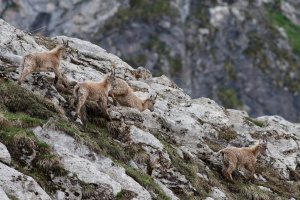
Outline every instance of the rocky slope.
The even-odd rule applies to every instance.
[[[280,115],[292,121],[299,121],[299,67],[299,57],[300,47],[298,34],[299,30],[299,3],[295,0],[257,0],[253,1],[235,0],[206,0],[202,1],[192,0],[156,0],[151,2],[144,0],[121,0],[90,0],[86,1],[78,0],[55,1],[35,0],[22,1],[12,0],[0,0],[0,11],[1,17],[16,27],[32,32],[50,36],[63,35],[82,38],[98,44],[108,51],[122,58],[134,67],[143,66],[156,75],[165,74],[194,98],[201,97],[209,97],[227,108],[236,108],[246,110],[251,116],[270,115]]]
[[[143,68],[134,69],[118,57],[89,42],[65,36],[58,36],[51,39],[26,33],[0,19],[0,159],[0,192],[2,199],[52,199],[56,200],[73,199],[186,199],[300,199],[300,170],[299,166],[300,124],[291,123],[278,116],[264,116],[254,119],[249,117],[247,112],[223,108],[211,99],[205,98],[193,99],[165,76],[153,77],[149,71]],[[50,72],[40,73],[29,75],[21,86],[16,84],[20,61],[23,55],[36,51],[44,51],[54,47],[56,42],[62,42],[62,38],[70,43],[71,51],[66,60],[61,62],[61,69],[68,82],[88,80],[99,80],[111,67],[110,60],[117,62],[116,74],[127,81],[141,97],[153,94],[158,94],[154,112],[147,110],[141,113],[135,109],[110,105],[109,110],[112,121],[107,123],[102,117],[99,108],[89,101],[81,113],[82,124],[73,121],[68,105],[70,94],[59,86],[53,87],[54,74]],[[228,183],[221,174],[221,164],[217,151],[227,146],[247,146],[264,138],[269,139],[267,156],[259,156],[256,166],[255,182],[251,183],[238,171],[233,174],[236,183]]]

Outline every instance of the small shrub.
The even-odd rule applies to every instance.
[[[264,126],[265,122],[266,121],[262,121],[258,120],[248,117],[244,117],[245,119],[251,122],[257,126],[262,127]]]
[[[2,130],[6,128],[10,123],[0,112],[0,129],[2,129]]]
[[[226,126],[222,126],[224,127],[217,128],[215,127],[216,129],[219,133],[219,137],[224,139],[228,141],[237,138],[238,135],[236,131],[230,127]]]
[[[230,88],[224,87],[220,88],[219,88],[217,92],[217,95],[222,104],[225,108],[241,108],[243,105],[242,101],[239,99],[236,93],[236,91]]]
[[[44,171],[44,172],[49,173],[50,171],[54,171],[61,168],[62,165],[61,162],[60,158],[56,155],[52,154],[48,154],[44,155],[43,154],[40,158],[39,156],[37,163],[36,163],[38,167]]]

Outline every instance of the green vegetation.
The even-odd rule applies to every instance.
[[[158,35],[155,34],[150,36],[148,41],[143,44],[143,46],[145,49],[149,49],[153,51],[154,51],[160,55],[168,52],[168,50],[166,48],[166,43],[160,40],[158,36]]]
[[[178,11],[174,9],[171,5],[171,1],[169,0],[163,0],[165,1],[158,0],[154,0],[150,1],[146,0],[130,0],[129,5],[131,6],[128,8],[120,8],[116,14],[107,22],[102,26],[100,27],[99,32],[107,32],[115,27],[122,27],[127,25],[127,22],[131,21],[135,21],[139,20],[143,21],[147,23],[153,23],[153,21],[157,20],[163,17],[164,16],[171,16],[177,15]]]
[[[188,181],[190,181],[195,188],[196,189],[195,194],[186,195],[182,194],[180,190],[178,191],[173,191],[174,193],[180,197],[180,199],[203,199],[208,196],[208,194],[210,191],[210,184],[204,179],[200,178],[197,174],[198,173],[202,173],[206,174],[207,172],[204,165],[200,163],[199,163],[193,158],[186,154],[184,154],[184,158],[181,158],[178,154],[175,148],[174,148],[158,133],[154,132],[151,134],[154,134],[161,142],[168,153],[172,162],[172,165],[182,174],[184,174]],[[214,179],[213,176],[212,179]]]
[[[223,88],[219,88],[217,92],[217,95],[222,104],[225,108],[233,108],[238,109],[236,108],[241,108],[243,105],[242,101],[239,99],[235,91],[235,90],[225,87],[221,87]]]
[[[146,20],[147,22],[151,22],[153,20],[158,19],[165,15],[173,16],[177,12],[170,6],[171,1],[169,0],[163,0],[165,1],[157,0],[150,1],[146,0],[131,0],[129,1],[131,9],[130,9],[132,13],[133,11],[132,17],[139,18]]]
[[[175,59],[170,58],[168,59],[169,61],[170,71],[172,75],[179,75],[181,73],[182,69],[182,65],[181,58],[179,57],[177,58],[173,58]]]
[[[259,162],[255,164],[255,169],[257,174],[261,174],[263,177],[267,179],[267,182],[262,181],[260,180],[255,183],[258,185],[260,185],[271,189],[276,195],[269,195],[274,198],[274,196],[279,197],[277,196],[283,197],[285,197],[281,199],[289,199],[293,197],[297,197],[296,198],[300,196],[300,192],[299,187],[300,189],[300,184],[299,180],[294,182],[289,182],[284,179],[281,173],[277,170],[271,170],[269,166],[259,161]]]
[[[136,195],[136,194],[130,191],[122,189],[117,195],[116,198],[118,200],[125,200],[132,199],[137,196]]]
[[[159,196],[156,197],[152,196],[153,199],[162,200],[170,200],[170,199],[163,191],[154,181],[153,177],[141,171],[140,169],[136,169],[128,166],[128,165],[123,164],[122,166],[125,168],[126,172],[126,174],[132,177],[133,179],[146,188],[150,189],[153,191],[149,193],[153,195],[152,192]]]
[[[6,108],[9,112],[14,113],[18,112],[19,113],[24,113],[28,115],[32,118],[28,118],[20,117],[24,120],[31,120],[35,121],[33,118],[36,118],[43,120],[45,120],[49,118],[58,115],[55,107],[51,102],[41,98],[35,95],[31,92],[21,87],[14,82],[10,81],[6,82],[0,79],[0,108]]]
[[[191,14],[188,16],[188,20],[186,22],[188,23],[192,21],[193,25],[197,25],[200,27],[209,27],[211,26],[210,21],[210,16],[206,13],[209,7],[209,6],[204,3],[202,3],[199,1],[195,4],[199,4],[195,6],[191,6],[190,10]]]
[[[204,137],[203,139],[205,142],[209,147],[211,149],[215,152],[217,152],[223,148],[224,147],[220,146],[222,145],[217,142],[208,138]]]
[[[270,6],[268,10],[268,13],[271,18],[273,22],[273,23],[280,27],[284,28],[285,31],[288,36],[290,43],[293,49],[293,52],[299,56],[300,54],[300,36],[299,34],[300,30],[300,26],[293,23],[287,18],[284,15],[280,10],[280,8],[276,8],[276,6]]]
[[[234,79],[236,78],[236,73],[234,63],[233,65],[232,61],[229,60],[225,62],[224,67],[225,70],[227,75],[228,75],[229,78]]]
[[[257,126],[262,127],[264,126],[265,122],[265,121],[258,120],[248,117],[244,117],[245,119],[251,122]]]
[[[12,157],[12,164],[17,170],[34,178],[47,192],[51,194],[55,192],[55,187],[51,181],[50,174],[61,175],[67,172],[58,164],[60,163],[59,158],[51,153],[51,148],[43,142],[39,141],[35,136],[32,130],[22,127],[22,124],[16,125],[9,125],[4,129],[0,130],[0,142],[4,144],[8,149]],[[28,163],[28,157],[32,156],[35,151],[36,155],[33,160]]]
[[[20,200],[18,198],[12,195],[6,193],[7,197],[11,200]]]
[[[7,119],[13,123],[22,123],[22,126],[30,127],[37,126],[47,121],[45,120],[28,116],[27,114],[19,112],[13,113],[6,111],[4,111],[3,114]]]
[[[10,126],[10,123],[0,112],[0,129],[5,129],[9,124]]]
[[[237,138],[238,135],[237,134],[235,131],[228,129],[226,130],[225,130],[219,133],[219,137],[225,139],[227,141],[229,141]]]
[[[299,33],[300,29],[300,26],[292,22],[287,18],[285,16],[282,12],[280,6],[281,2],[276,0],[275,2],[266,4],[267,11],[270,21],[268,21],[266,25],[269,28],[269,32],[273,33],[279,37],[281,37],[278,30],[275,27],[277,26],[283,28],[288,37],[289,42],[292,48],[292,51],[295,55],[300,56],[300,37]],[[278,48],[274,42],[270,40],[269,44],[272,50],[276,55],[278,59],[284,62],[288,61],[289,65],[289,69],[282,72],[280,72],[281,76],[277,78],[276,83],[277,81],[278,86],[286,86],[290,91],[295,92],[300,92],[300,87],[299,80],[294,80],[288,73],[293,72],[299,76],[299,63],[298,59],[294,59],[293,55],[288,51],[286,49],[282,49]],[[268,58],[263,58],[262,62],[266,63],[258,65],[261,69],[264,68],[266,70],[268,63]],[[269,71],[273,71],[272,69]]]
[[[253,57],[260,55],[262,50],[263,50],[264,42],[263,38],[257,32],[253,31],[247,33],[247,36],[250,40],[250,44],[249,44],[247,49],[244,52],[244,53]]]
[[[124,58],[126,57],[121,57],[121,59],[127,63],[129,63],[133,66],[135,67],[144,66],[145,62],[146,62],[146,58],[145,54],[141,53],[136,55],[128,57]]]

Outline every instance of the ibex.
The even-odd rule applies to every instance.
[[[155,97],[153,96],[152,95],[146,98],[141,98],[136,95],[133,90],[127,83],[127,82],[119,78],[116,78],[115,76],[116,62],[112,61],[110,61],[112,65],[114,80],[112,84],[111,88],[109,92],[109,96],[111,96],[115,105],[117,105],[117,102],[122,106],[132,107],[137,109],[141,112],[147,109],[149,109],[152,113],[154,110],[154,106],[157,95]]]
[[[68,47],[68,42],[62,42],[64,43],[58,45],[53,49],[49,51],[43,52],[37,52],[29,54],[24,56],[21,62],[21,69],[22,71],[20,75],[18,80],[18,84],[21,84],[26,76],[32,72],[51,71],[55,73],[55,77],[54,84],[56,85],[59,77],[61,79],[64,86],[68,88],[68,86],[61,73],[59,69],[59,65],[61,60],[69,50]]]
[[[111,120],[109,115],[107,111],[108,93],[109,89],[111,88],[111,84],[114,80],[115,78],[110,74],[112,73],[109,73],[104,76],[102,80],[95,82],[90,81],[80,82],[76,84],[73,91],[73,95],[71,99],[70,106],[72,108],[74,107],[75,101],[77,102],[75,118],[77,118],[80,112],[81,107],[82,107],[86,100],[96,101],[98,104],[101,110],[104,111],[105,117],[106,119],[110,121]]]
[[[267,143],[265,142],[261,142],[249,147],[243,147],[239,148],[235,147],[228,147],[221,150],[219,152],[222,156],[223,167],[222,172],[226,179],[227,179],[232,182],[233,182],[232,174],[233,170],[237,167],[242,167],[246,169],[250,172],[249,177],[249,178],[252,182],[254,179],[254,172],[255,174],[254,166],[257,156],[261,153],[265,155],[266,153]]]
[[[150,97],[143,99],[137,96],[132,89],[127,83],[127,82],[119,78],[115,78],[114,82],[112,84],[109,94],[113,99],[115,106],[117,101],[121,106],[125,106],[135,108],[139,110],[141,112],[147,109],[148,109],[152,112],[154,111],[154,107],[155,101],[157,96],[153,97],[152,94]]]

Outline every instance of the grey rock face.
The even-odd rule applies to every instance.
[[[9,199],[4,191],[3,190],[1,186],[0,191],[0,195],[3,200],[9,200]]]
[[[1,163],[0,164],[0,174],[1,178],[0,181],[0,185],[4,191],[14,196],[19,199],[30,200],[41,200],[39,199],[47,200],[51,200],[50,196],[42,189],[34,179],[28,176],[21,173],[16,170],[5,165]]]
[[[0,161],[4,163],[9,165],[11,162],[11,157],[6,147],[6,146],[1,143],[0,144]]]
[[[73,137],[68,136],[62,132],[56,131],[52,128],[44,128],[38,127],[34,129],[34,133],[42,140],[52,145],[56,153],[63,158],[62,162],[66,169],[71,172],[77,174],[78,178],[86,183],[99,185],[102,189],[102,195],[107,197],[103,199],[112,199],[122,189],[126,189],[135,192],[137,195],[137,199],[151,199],[150,194],[142,187],[130,177],[125,174],[125,170],[121,167],[115,164],[108,158],[103,156],[97,155],[89,150],[88,146],[77,144]],[[93,154],[93,159],[89,158]]]
[[[1,4],[0,11],[4,12],[8,7],[8,9],[3,16],[3,19],[10,22],[15,26],[26,31],[37,33],[43,33],[47,35],[57,35],[61,34],[68,35],[76,35],[83,32],[86,35],[95,34],[95,30],[97,30],[98,26],[113,15],[117,10],[120,4],[116,0],[110,1],[103,0],[99,1],[95,0],[91,1],[72,0],[60,1],[59,0],[53,1],[39,0],[29,1],[1,0]]]

